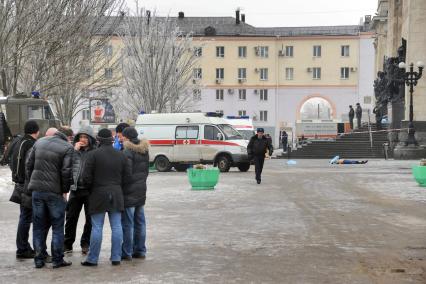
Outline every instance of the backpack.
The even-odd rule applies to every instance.
[[[2,160],[2,164],[5,165],[9,165],[9,167],[13,172],[12,157],[13,153],[15,149],[20,143],[23,137],[24,136],[18,135],[16,136],[15,136],[9,144],[6,149]]]

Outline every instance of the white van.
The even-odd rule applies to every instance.
[[[247,147],[248,141],[244,139],[238,131],[237,131],[222,118],[222,114],[214,113],[158,113],[154,114],[140,114],[136,122],[136,128],[139,134],[139,138],[144,138],[150,141],[150,162],[153,162],[157,170],[162,172],[170,170],[172,166],[179,171],[184,171],[189,165],[197,163],[204,163],[217,165],[221,172],[227,172],[233,166],[238,167],[240,171],[248,171],[250,167],[247,152]]]
[[[226,116],[226,121],[236,129],[242,135],[244,139],[249,140],[256,134],[254,128],[252,118],[251,120],[249,116]]]

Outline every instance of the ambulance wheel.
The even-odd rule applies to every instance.
[[[231,166],[231,162],[229,158],[227,156],[223,155],[221,156],[219,156],[216,161],[217,167],[219,168],[220,172],[227,172],[229,171]]]
[[[175,170],[179,172],[185,172],[188,168],[189,166],[186,164],[178,164],[174,165]]]
[[[248,171],[250,167],[250,163],[242,163],[238,165],[238,169],[242,172],[246,172]]]
[[[155,164],[155,168],[160,172],[165,172],[170,171],[171,167],[170,161],[164,156],[160,156],[156,158],[154,164]]]

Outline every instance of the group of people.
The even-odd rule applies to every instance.
[[[10,200],[21,205],[16,241],[17,249],[16,258],[34,258],[36,268],[44,267],[45,263],[52,262],[53,268],[70,266],[71,262],[64,260],[64,253],[72,252],[76,236],[77,225],[80,213],[83,207],[85,212],[85,224],[80,244],[86,259],[80,263],[84,266],[97,266],[100,254],[105,216],[107,212],[112,232],[111,261],[112,265],[119,265],[122,260],[132,260],[132,258],[146,258],[146,227],[144,209],[146,198],[146,182],[149,171],[149,143],[145,140],[139,140],[137,130],[124,123],[117,125],[115,140],[110,129],[101,129],[95,138],[93,131],[90,127],[84,127],[74,136],[71,128],[49,128],[43,138],[38,139],[40,135],[39,127],[35,121],[31,120],[26,122],[24,129],[24,136],[15,138],[10,145],[10,166],[15,187]],[[50,227],[52,231],[51,258],[47,252],[46,239]],[[33,223],[33,248],[29,242],[29,234],[31,223]]]
[[[354,129],[354,125],[353,120],[354,122],[354,118],[356,115],[357,123],[357,127],[358,129],[361,128],[362,110],[362,109],[359,102],[356,105],[356,109],[354,110],[352,105],[349,105],[349,115],[350,129],[352,130]]]

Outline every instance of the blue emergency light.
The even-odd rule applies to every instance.
[[[227,116],[227,119],[249,119],[249,116]]]
[[[223,114],[222,113],[212,112],[207,112],[205,115],[208,117],[223,117]]]

